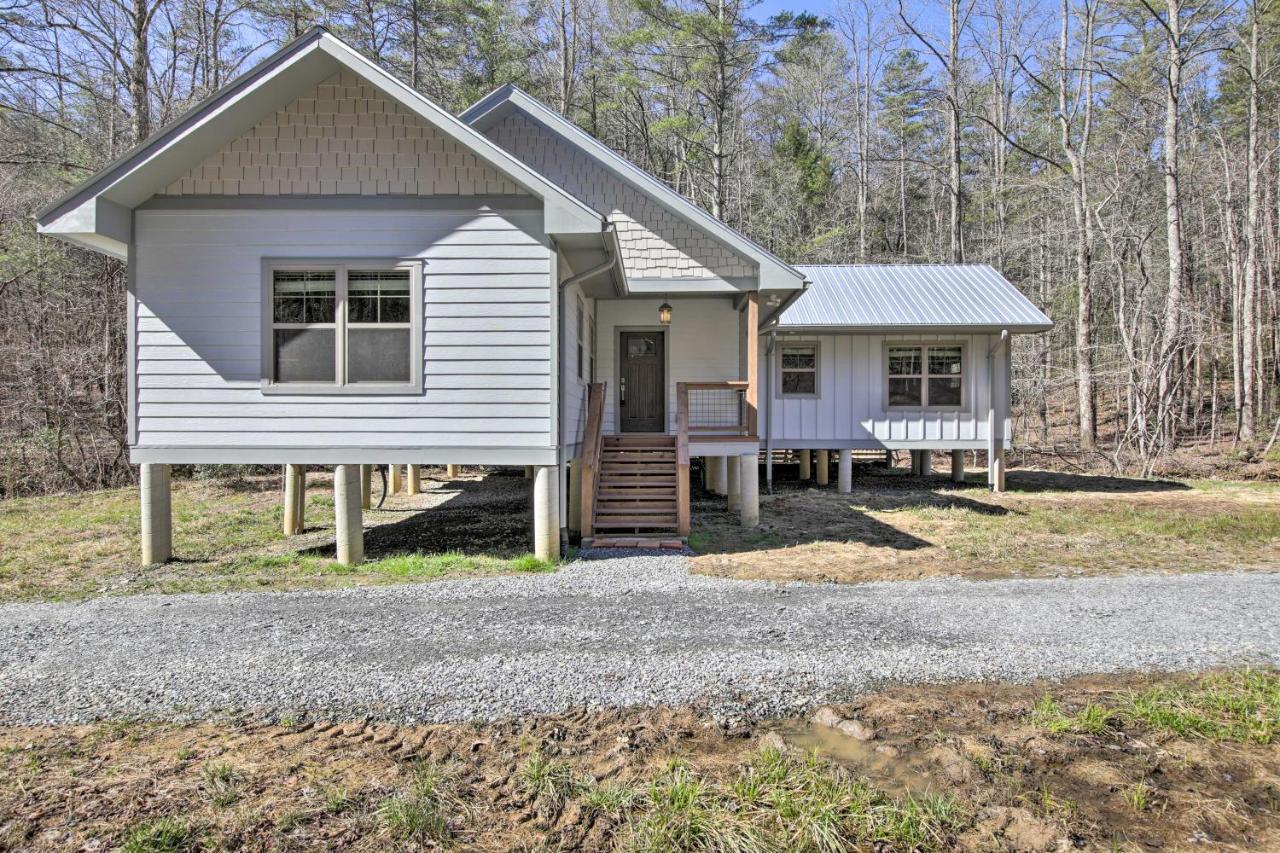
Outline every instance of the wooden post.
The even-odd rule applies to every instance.
[[[920,450],[920,476],[927,477],[932,475],[932,450]]]
[[[567,528],[574,533],[581,533],[583,469],[583,463],[580,456],[569,460],[569,493],[567,502],[568,512],[568,519]]]
[[[753,527],[759,524],[760,517],[759,506],[759,466],[757,453],[742,454],[738,459],[740,495],[740,515],[742,527]]]
[[[462,466],[454,464],[450,464],[446,466],[446,477],[451,480],[456,479],[460,476]]]
[[[560,526],[559,521],[558,466],[528,466],[534,469],[533,483],[534,511],[534,555],[539,559],[548,561],[558,559],[560,555]]]
[[[829,472],[830,464],[829,451],[825,450],[820,450],[815,454],[817,455],[816,466],[816,481],[818,486],[827,486],[829,483]]]
[[[951,478],[954,483],[965,483],[964,450],[960,449],[953,449],[951,452]]]
[[[334,491],[337,561],[344,565],[359,565],[363,560],[362,491],[363,472],[366,466],[348,465],[336,466],[334,480]]]
[[[421,477],[420,466],[415,464],[407,465],[406,478],[406,494],[411,495],[418,495],[421,491]]]
[[[746,434],[755,437],[758,433],[758,406],[759,394],[758,390],[759,376],[758,362],[759,350],[759,324],[758,291],[750,291],[748,295],[746,309],[747,314],[746,367],[747,374],[746,378],[747,386],[745,393],[746,417]]]
[[[730,512],[740,509],[741,504],[741,475],[742,467],[736,457],[724,457],[724,466],[727,477],[726,487],[727,507]]]
[[[392,495],[399,494],[403,489],[403,480],[402,476],[403,468],[400,464],[391,464],[390,468],[389,489]]]
[[[687,461],[677,463],[677,534],[682,537],[689,537],[691,528],[690,465]]]
[[[807,450],[799,450],[799,480],[803,482],[811,479],[811,451]]]
[[[989,465],[989,484],[993,492],[1004,492],[1006,487],[1004,448],[1001,444],[996,446]]]
[[[838,492],[845,494],[851,493],[852,487],[852,451],[849,449],[842,449],[838,451]]]
[[[373,465],[360,465],[360,496],[361,508],[366,510],[371,508],[372,504],[372,477]]]
[[[168,464],[147,463],[140,466],[141,553],[141,559],[144,566],[168,562],[172,556],[172,521],[170,468]]]
[[[886,449],[884,452],[884,466],[890,469],[894,467],[894,451],[890,449]]]
[[[524,468],[524,477],[527,479],[533,479],[535,476],[535,466],[530,465],[526,465]]]
[[[284,473],[283,532],[287,537],[302,533],[305,528],[304,518],[305,498],[305,475],[303,466],[292,464],[284,465]]]

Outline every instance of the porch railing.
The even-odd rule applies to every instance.
[[[756,439],[757,411],[752,386],[746,381],[722,381],[718,382],[677,382],[676,436],[677,444],[677,520],[679,535],[689,536],[691,507],[689,442],[691,434],[705,440],[726,439]]]
[[[581,455],[583,466],[581,488],[581,516],[582,536],[587,537],[594,535],[594,504],[599,473],[603,438],[603,424],[606,383],[593,383],[588,386],[587,395],[587,417]]]
[[[750,383],[746,381],[721,381],[717,382],[687,382],[678,384],[678,406],[686,412],[687,432],[727,436],[754,436],[756,432],[756,408],[748,396]]]

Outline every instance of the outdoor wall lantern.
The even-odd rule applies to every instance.
[[[670,325],[672,318],[672,307],[668,302],[664,301],[659,307],[658,312],[660,325]]]

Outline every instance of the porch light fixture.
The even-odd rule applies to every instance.
[[[659,307],[658,312],[660,325],[670,325],[672,318],[672,306],[664,300],[664,301]]]

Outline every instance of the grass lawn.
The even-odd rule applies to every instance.
[[[349,568],[334,562],[334,520],[331,479],[327,472],[308,475],[307,532],[294,538],[283,536],[279,477],[174,481],[173,499],[175,561],[164,566],[139,567],[139,512],[136,488],[0,502],[0,601],[77,599],[104,594],[116,594],[301,589],[426,580],[471,575],[548,571],[554,567],[523,552],[532,540],[526,529],[529,490],[519,474],[495,473],[446,482],[440,469],[424,469],[424,494],[389,498],[383,508],[366,511],[366,564]]]
[[[122,721],[90,726],[0,727],[0,848],[153,851],[224,849],[709,850],[736,851],[1166,849],[1276,849],[1280,836],[1280,675],[1246,670],[1195,676],[1095,676],[1059,684],[1024,686],[971,684],[902,688],[868,696],[836,712],[862,720],[874,738],[864,742],[804,719],[723,724],[689,709],[600,711],[494,724],[413,726],[307,719],[179,725]]]
[[[774,494],[761,496],[761,526],[745,531],[717,500],[707,498],[694,505],[692,547],[702,555],[695,560],[695,571],[729,577],[852,582],[946,576],[974,578],[1039,577],[1235,569],[1280,570],[1280,482],[1147,481],[1022,470],[1009,472],[1007,493],[992,496],[979,481],[956,486],[940,475],[921,480],[900,469],[864,468],[857,473],[852,494],[837,494],[834,475],[828,487],[778,479]]]

